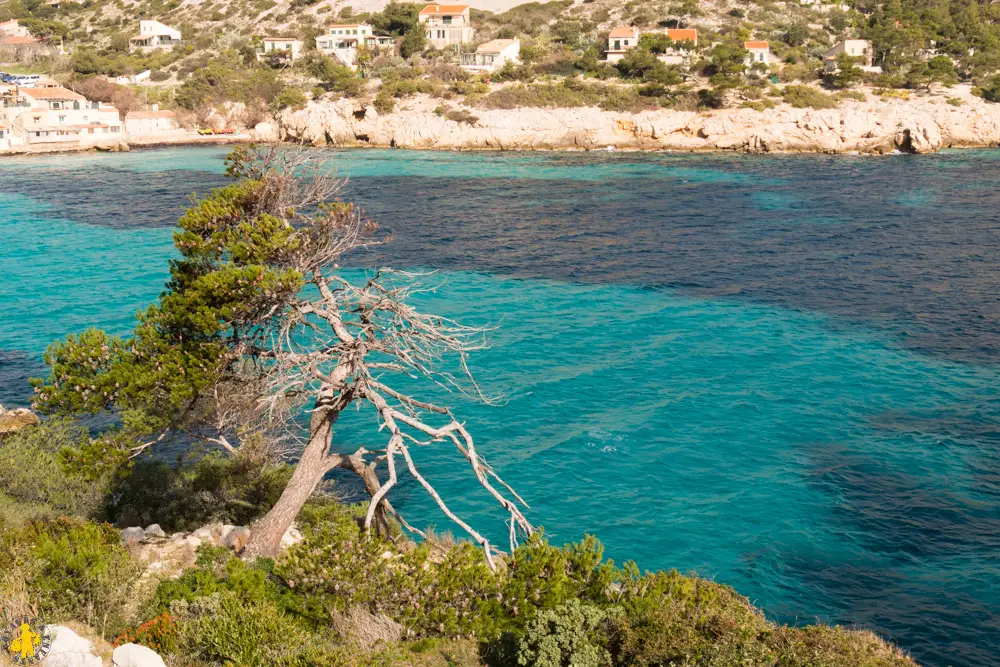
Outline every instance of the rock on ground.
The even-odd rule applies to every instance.
[[[43,663],[46,667],[103,667],[102,658],[94,654],[94,648],[92,643],[67,627],[63,626],[50,625],[48,628],[52,636],[52,642],[50,651]]]
[[[121,530],[121,536],[123,543],[127,546],[135,546],[146,541],[145,531],[140,527],[131,527]]]
[[[147,538],[151,537],[158,538],[167,538],[166,534],[158,524],[152,524],[144,529],[144,534]]]
[[[26,408],[17,408],[6,410],[0,404],[0,436],[4,435],[11,434],[25,427],[39,424],[39,418],[30,410]]]
[[[158,654],[148,647],[136,644],[130,643],[118,647],[114,650],[112,660],[114,667],[165,667],[165,663]]]

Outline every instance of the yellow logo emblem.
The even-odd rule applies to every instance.
[[[25,616],[14,619],[6,626],[0,638],[11,660],[17,665],[34,665],[40,663],[47,655],[51,646],[51,638],[48,629],[40,619]]]

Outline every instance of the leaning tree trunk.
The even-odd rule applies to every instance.
[[[351,398],[344,394],[338,396],[334,385],[327,384],[320,388],[310,419],[310,436],[290,479],[277,502],[266,515],[251,526],[251,534],[243,553],[243,557],[250,560],[261,556],[273,558],[277,555],[282,538],[330,468],[328,453],[334,424],[343,408]]]
[[[381,487],[373,465],[366,462],[363,448],[351,455],[341,454],[328,454],[334,425],[343,407],[351,400],[350,392],[335,397],[332,387],[328,386],[322,390],[314,408],[310,423],[310,437],[290,479],[277,502],[267,514],[251,526],[251,535],[242,554],[244,558],[250,560],[260,557],[276,557],[281,540],[326,474],[331,470],[338,467],[350,470],[361,478],[369,494],[374,495]],[[392,509],[388,501],[383,498],[376,509],[375,523],[377,531],[384,536],[388,536],[390,527],[388,514]]]
[[[329,469],[326,453],[329,447],[332,424],[329,416],[324,416],[319,429],[314,429],[290,479],[277,502],[267,514],[251,526],[251,534],[243,553],[243,558],[251,560],[258,557],[273,557],[277,555],[282,537],[290,527]]]

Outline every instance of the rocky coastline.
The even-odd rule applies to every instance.
[[[277,127],[259,128],[257,135],[318,146],[404,148],[430,150],[574,150],[727,151],[754,153],[884,154],[893,152],[926,153],[953,147],[991,147],[1000,145],[1000,106],[974,96],[969,86],[956,86],[913,95],[909,99],[881,98],[869,91],[865,101],[844,100],[838,108],[817,110],[784,105],[762,111],[742,107],[704,112],[662,110],[625,113],[589,108],[550,109],[532,108],[493,110],[449,105],[474,117],[474,122],[451,120],[440,112],[441,100],[421,95],[403,100],[391,114],[380,114],[374,107],[351,99],[311,102],[299,110],[287,110],[278,117]]]

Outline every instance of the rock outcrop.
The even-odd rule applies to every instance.
[[[165,667],[165,663],[157,653],[148,647],[132,643],[119,646],[113,650],[112,661],[113,667]]]
[[[51,643],[49,652],[44,661],[45,667],[103,667],[102,658],[95,654],[92,642],[82,637],[68,627],[55,625],[49,625],[48,630],[51,635]]]
[[[279,119],[281,139],[317,145],[395,147],[421,149],[478,150],[573,149],[672,150],[695,151],[723,150],[753,153],[783,153],[806,152],[883,154],[894,151],[926,153],[948,147],[1000,145],[1000,106],[972,96],[969,86],[958,86],[911,99],[881,99],[869,93],[867,101],[844,100],[839,108],[819,110],[794,108],[784,105],[769,110],[731,109],[703,112],[661,110],[625,114],[592,108],[553,109],[523,108],[504,110],[462,109],[474,116],[474,122],[457,122],[434,112],[441,100],[422,96],[408,98],[391,114],[379,114],[374,108],[350,99],[314,102],[299,110],[286,110]]]
[[[40,421],[37,415],[27,408],[15,408],[7,410],[0,404],[0,437],[14,433],[26,427],[37,425]]]

